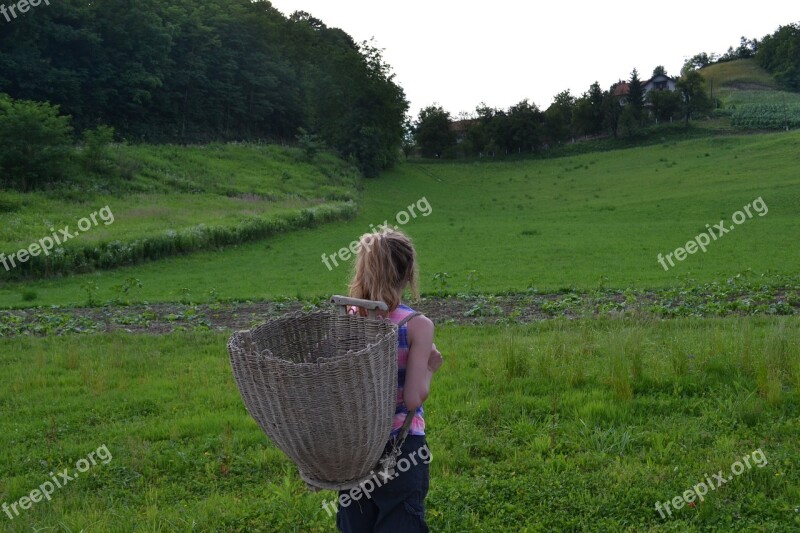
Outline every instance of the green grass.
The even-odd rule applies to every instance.
[[[103,243],[119,241],[124,244],[155,237],[190,231],[199,227],[232,227],[255,220],[274,221],[287,219],[304,209],[327,208],[356,200],[358,179],[355,168],[328,154],[320,154],[313,161],[307,161],[299,149],[257,145],[149,146],[117,146],[112,149],[113,156],[132,168],[130,179],[119,178],[99,180],[87,178],[79,183],[62,184],[54,189],[26,194],[9,191],[0,192],[0,250],[8,255],[41,239],[68,225],[75,233],[79,220],[107,206],[114,216],[96,217],[97,224],[66,244],[66,248],[92,248]]]
[[[778,86],[772,75],[760,66],[755,59],[743,59],[714,64],[699,70],[710,86],[712,82],[715,88],[755,88],[776,90]]]
[[[556,531],[560,530],[653,531],[745,530],[786,531],[800,526],[797,436],[800,432],[800,320],[789,318],[661,321],[552,321],[524,327],[439,327],[436,342],[446,358],[426,406],[429,441],[433,456],[427,518],[434,531]],[[12,503],[104,444],[113,457],[109,464],[99,464],[13,521],[0,514],[5,531],[24,531],[53,527],[58,530],[131,531],[334,531],[334,521],[320,507],[333,493],[306,493],[292,464],[269,442],[245,412],[225,354],[226,335],[190,332],[161,336],[107,335],[1,339],[0,349],[1,380],[0,502]],[[760,447],[769,463],[762,468],[753,467],[709,495],[697,508],[685,507],[663,520],[654,509],[655,502],[669,500]]]
[[[432,278],[438,273],[448,273],[451,293],[469,287],[478,292],[523,291],[530,287],[545,290],[606,287],[623,289],[673,286],[686,280],[721,281],[747,270],[768,276],[796,274],[800,245],[794,236],[800,208],[800,178],[796,172],[800,133],[745,136],[726,136],[546,160],[441,164],[409,163],[366,182],[358,218],[350,222],[337,222],[215,252],[206,252],[115,270],[59,279],[7,284],[0,289],[0,307],[85,304],[88,286],[100,303],[114,299],[114,289],[134,277],[142,282],[139,301],[179,301],[187,292],[204,302],[212,288],[218,298],[250,300],[292,296],[328,296],[345,288],[352,262],[329,271],[320,256],[333,253],[425,196],[432,210],[429,216],[417,216],[401,227],[414,237],[419,253],[423,292],[441,288]],[[761,196],[769,210],[767,216],[755,216],[709,246],[707,252],[692,255],[666,272],[657,260],[657,255],[670,253],[721,220],[730,221],[734,213]],[[25,299],[25,291],[36,291],[36,300]]]

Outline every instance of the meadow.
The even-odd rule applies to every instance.
[[[722,136],[553,159],[438,164],[413,161],[365,182],[357,216],[352,221],[327,223],[316,228],[278,234],[268,239],[121,268],[68,277],[8,283],[0,287],[0,307],[67,306],[115,300],[115,289],[135,278],[141,286],[130,297],[130,302],[210,301],[211,295],[220,300],[254,301],[281,297],[304,298],[323,297],[344,289],[349,275],[349,264],[328,270],[322,260],[385,221],[398,225],[396,215],[424,197],[432,207],[428,217],[418,214],[401,227],[416,239],[420,260],[423,292],[495,292],[510,291],[642,287],[668,287],[689,280],[700,282],[721,281],[747,271],[769,279],[797,272],[798,243],[794,236],[800,208],[800,179],[796,172],[800,133],[752,136]],[[756,215],[694,255],[665,271],[656,256],[670,253],[723,219],[730,227],[733,214],[760,197],[769,210],[764,216]],[[123,212],[107,232],[125,224]]]
[[[432,459],[428,517],[434,531],[664,531],[739,530],[784,531],[800,525],[800,478],[797,437],[800,432],[800,325],[795,318],[656,321],[551,321],[513,327],[442,326],[436,334],[446,360],[426,409]],[[97,466],[12,520],[2,517],[5,530],[168,531],[335,531],[334,520],[320,506],[332,493],[307,493],[292,464],[268,442],[242,406],[224,351],[226,334],[187,332],[163,336],[109,335],[3,339],[0,343],[4,386],[0,391],[2,447],[0,451],[0,501],[14,502],[50,478],[48,472],[64,470],[103,444],[114,458]],[[721,470],[728,476],[732,464],[760,448],[768,463],[750,467],[697,502],[662,518],[654,505],[671,499]]]
[[[221,202],[217,211],[178,202],[259,195],[271,203],[265,212],[307,208],[317,202],[358,202],[356,218],[280,230],[270,237],[70,276],[4,282],[0,290],[0,413],[0,504],[18,505],[0,520],[8,531],[335,531],[335,519],[321,507],[333,492],[307,493],[293,465],[269,442],[243,407],[224,348],[233,323],[247,327],[280,312],[321,307],[331,294],[345,292],[351,261],[329,270],[321,261],[374,227],[394,221],[416,239],[425,300],[437,325],[436,343],[446,358],[425,408],[432,459],[427,518],[433,531],[784,531],[800,528],[800,341],[797,221],[800,210],[800,178],[796,173],[800,134],[726,135],[556,158],[457,162],[407,162],[375,179],[347,181],[347,164],[330,158],[305,163],[301,153],[283,149],[269,156],[256,146],[215,147],[219,168],[197,149],[153,148],[154,159],[141,168],[182,177],[185,186],[156,193],[169,210],[168,219],[126,220],[132,211],[114,209],[118,221],[104,228],[107,238],[141,238],[168,224],[190,228],[208,218],[238,225],[248,208]],[[113,459],[92,466],[45,501],[18,503],[59,471],[75,472],[77,462],[104,445]],[[722,220],[735,229],[666,271],[656,257],[674,251]],[[140,169],[130,184],[104,192],[123,205],[160,181]],[[674,499],[718,472],[729,480],[686,506]],[[64,224],[85,205],[47,196]],[[280,177],[283,171],[307,177],[297,199]],[[760,198],[767,209],[735,224],[733,215]],[[255,171],[270,156],[280,161],[263,184]],[[37,222],[15,230],[23,241],[40,230]],[[243,160],[225,181],[213,177]],[[400,220],[424,199],[430,207]],[[673,505],[662,517],[655,504]],[[35,201],[18,214],[41,209]]]

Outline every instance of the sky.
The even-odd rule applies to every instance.
[[[634,67],[645,81],[657,65],[664,65],[670,75],[677,75],[686,59],[700,52],[724,53],[730,45],[737,46],[741,36],[761,38],[783,25],[800,21],[800,11],[793,2],[763,0],[745,8],[745,3],[672,0],[665,2],[642,2],[556,1],[546,5],[518,0],[464,1],[438,0],[381,3],[374,0],[273,0],[271,4],[287,16],[298,10],[307,11],[330,27],[342,28],[358,42],[374,38],[410,102],[410,114],[415,117],[420,109],[436,102],[456,117],[460,111],[472,112],[481,101],[492,107],[507,108],[527,98],[545,110],[559,92],[568,89],[578,97],[596,80],[604,89],[620,79],[628,79]]]

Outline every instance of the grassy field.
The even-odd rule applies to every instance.
[[[425,199],[431,208],[427,217],[418,209],[402,228],[415,238],[420,256],[423,291],[523,291],[527,289],[665,287],[689,280],[720,281],[747,270],[759,275],[797,274],[800,245],[794,236],[800,208],[800,178],[796,172],[800,133],[717,137],[555,159],[485,163],[406,163],[374,180],[366,180],[357,219],[277,236],[264,241],[119,269],[65,278],[5,284],[0,290],[0,307],[73,305],[114,300],[116,288],[135,278],[143,286],[132,293],[131,301],[160,301],[226,299],[255,300],[291,296],[324,296],[344,289],[351,263],[328,270],[320,256],[333,254],[384,221],[397,223],[396,215]],[[698,252],[666,271],[656,258],[674,251],[721,221],[735,230],[710,243],[705,253]],[[733,214],[760,197],[769,210],[764,216],[756,215],[737,226],[731,222]],[[113,226],[124,223],[124,212]]]
[[[657,321],[551,321],[525,327],[439,327],[436,340],[446,358],[426,407],[430,448],[433,452],[431,491],[428,500],[428,518],[433,531],[685,531],[718,530],[787,531],[800,526],[800,477],[797,438],[800,433],[800,323],[794,318]],[[52,502],[38,502],[12,519],[0,514],[4,530],[119,531],[334,531],[334,521],[320,506],[332,493],[306,493],[291,463],[269,443],[244,410],[225,355],[225,335],[189,332],[164,336],[103,335],[0,339],[0,363],[4,369],[0,400],[4,416],[0,421],[0,502],[13,503],[50,479],[50,472],[75,471],[77,461],[104,445],[111,456],[52,494]],[[661,518],[654,505],[674,498],[719,471],[732,478],[693,507],[687,506]],[[730,467],[760,449],[764,460],[732,476]]]
[[[204,226],[237,227],[249,220],[296,215],[321,206],[358,205],[356,218],[284,229],[273,236],[137,264],[66,277],[0,283],[0,476],[0,502],[16,508],[0,512],[0,528],[11,531],[335,531],[335,519],[320,506],[333,492],[307,493],[292,464],[266,438],[244,409],[224,349],[231,328],[262,321],[273,314],[321,305],[330,294],[345,292],[352,260],[323,263],[362,234],[386,223],[400,226],[416,240],[424,293],[438,296],[419,303],[437,323],[436,343],[446,358],[425,408],[433,465],[427,519],[433,531],[786,531],[800,528],[800,337],[797,221],[800,214],[799,132],[747,136],[723,134],[680,141],[670,137],[648,146],[541,159],[447,163],[407,162],[373,180],[358,181],[349,165],[325,154],[310,164],[299,150],[259,146],[119,147],[124,161],[135,162],[130,179],[108,183],[86,193],[80,184],[54,191],[0,196],[0,251],[42,237],[48,224],[66,225],[108,204],[116,220],[80,236],[87,247],[111,239],[130,242]],[[720,222],[730,231],[667,270],[658,261]],[[19,502],[58,473],[81,474],[40,502]],[[691,505],[676,507],[675,498],[718,474],[728,480]]]
[[[101,181],[87,178],[81,182],[62,184],[50,190],[28,193],[0,191],[0,250],[9,255],[68,226],[71,234],[77,232],[80,220],[105,207],[107,212],[62,247],[66,250],[89,250],[88,256],[104,243],[114,243],[117,248],[140,244],[149,239],[152,246],[144,246],[139,255],[156,255],[156,259],[175,254],[186,248],[204,248],[203,243],[198,243],[197,235],[218,228],[230,230],[241,226],[290,220],[303,211],[320,210],[333,211],[355,201],[359,179],[355,168],[328,154],[319,154],[310,161],[300,149],[253,145],[209,145],[189,147],[169,146],[118,146],[111,148],[112,157],[131,174]],[[18,272],[0,269],[0,280]],[[75,268],[67,268],[67,272],[82,271],[79,259]],[[108,263],[114,266],[114,258],[110,256]],[[216,248],[211,242],[206,248]]]

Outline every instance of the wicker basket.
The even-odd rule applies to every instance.
[[[397,326],[386,320],[368,318],[323,311],[296,313],[272,320],[252,330],[236,332],[229,340],[228,347],[233,372],[247,410],[274,444],[297,464],[301,477],[310,487],[337,490],[352,488],[372,476],[390,436],[397,392]]]

